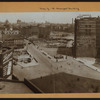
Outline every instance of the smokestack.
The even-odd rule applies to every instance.
[[[73,17],[72,19],[72,26],[73,24]]]
[[[73,19],[72,17],[72,30],[74,28]],[[72,33],[73,33],[73,32],[72,31]]]

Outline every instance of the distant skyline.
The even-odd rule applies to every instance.
[[[39,22],[37,23],[41,22],[39,23],[43,22],[48,21],[46,22],[57,23],[64,23],[64,24],[68,23],[72,23],[72,17],[73,19],[73,20],[78,16],[80,15],[89,14],[93,17],[97,17],[100,16],[100,12],[25,12],[21,13],[0,13],[0,22],[5,22],[5,20],[7,20],[12,23],[16,23],[19,18],[22,22]]]

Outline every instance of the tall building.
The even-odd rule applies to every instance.
[[[49,38],[50,33],[51,29],[51,26],[49,25],[41,24],[39,27],[39,38],[44,38],[45,39]]]
[[[96,31],[96,43],[97,55],[97,56],[95,57],[100,58],[100,18],[98,16],[96,23],[96,28],[97,26]]]
[[[76,18],[75,21],[75,35],[74,50],[74,57],[95,57],[97,56],[96,49],[96,42],[97,44],[96,40],[96,37],[98,33],[97,30],[97,26],[100,26],[96,24],[98,23],[97,18],[89,16],[90,17],[86,17]]]

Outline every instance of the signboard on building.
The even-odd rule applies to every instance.
[[[11,50],[8,50],[5,52],[1,54],[0,55],[0,62],[1,60],[0,64],[1,62],[0,67],[0,77],[2,78],[6,78],[10,76],[11,74],[12,76],[13,70],[13,49],[9,49]]]
[[[10,34],[8,35],[12,34],[14,35],[15,34],[19,34],[19,30],[7,30],[3,31],[4,33],[5,34]]]
[[[24,37],[19,30],[4,30],[3,32],[2,30],[2,35],[3,47],[9,47],[7,46],[11,47],[18,48],[23,48],[24,46]]]

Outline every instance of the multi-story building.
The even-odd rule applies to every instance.
[[[3,46],[1,50],[0,48],[1,53],[0,51],[0,78],[5,78],[12,79],[13,69],[13,48],[7,47],[3,48]]]
[[[96,23],[96,43],[97,55],[97,56],[95,57],[100,58],[100,18],[98,16]]]
[[[24,38],[21,34],[19,30],[14,30],[10,29],[12,30],[3,30],[2,32],[2,36],[3,46],[6,47],[7,46],[8,48],[8,46],[16,48],[23,48],[24,46]]]
[[[96,23],[96,48],[97,52],[96,59],[96,63],[100,63],[100,17],[98,17]]]
[[[97,44],[96,40],[96,37],[98,33],[97,32],[97,22],[98,24],[97,18],[93,17],[95,18],[88,16],[90,17],[86,17],[76,18],[75,21],[75,34],[74,49],[74,57],[96,57],[97,54],[96,49],[96,42]]]
[[[45,39],[49,38],[50,33],[51,29],[51,26],[49,25],[48,25],[43,24],[39,25],[39,38],[44,38]]]
[[[21,32],[24,36],[25,37],[38,36],[39,32],[39,28],[38,25],[33,25],[29,26],[23,27],[20,29]]]

